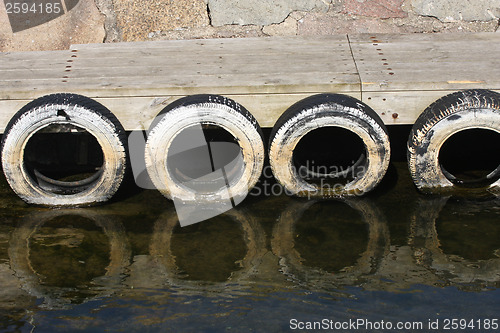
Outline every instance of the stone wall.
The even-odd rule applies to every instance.
[[[0,16],[0,51],[63,49],[74,43],[95,43],[104,42],[225,37],[312,35],[356,33],[410,33],[499,31],[500,0],[64,0],[65,13],[43,24],[13,33],[9,18],[3,6]]]

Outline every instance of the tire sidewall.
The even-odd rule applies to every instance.
[[[500,133],[500,115],[498,111],[490,108],[477,108],[471,109],[469,108],[455,112],[444,117],[431,127],[423,135],[421,142],[414,149],[413,154],[410,154],[410,172],[417,187],[425,191],[429,191],[436,188],[443,189],[451,189],[456,187],[444,174],[440,166],[439,157],[440,150],[445,142],[453,135],[466,130],[473,129],[480,129],[489,130]],[[500,179],[489,186],[490,189],[500,187]]]
[[[2,163],[4,172],[9,183],[15,192],[26,201],[33,204],[62,206],[71,205],[84,205],[106,201],[116,192],[124,176],[126,161],[125,148],[119,137],[117,128],[109,119],[85,107],[77,105],[51,104],[34,108],[22,114],[14,123],[7,133],[2,146]],[[88,188],[76,194],[66,195],[60,195],[46,191],[36,184],[25,168],[24,163],[24,150],[29,140],[39,131],[46,127],[58,124],[68,124],[76,126],[85,130],[97,140],[102,149],[104,161],[102,174],[97,181]],[[58,110],[63,110],[68,117],[58,115]]]
[[[361,195],[371,190],[381,181],[389,164],[390,148],[388,136],[384,129],[372,118],[358,109],[350,108],[349,112],[341,112],[347,109],[339,109],[339,105],[323,104],[302,111],[284,123],[276,133],[271,144],[269,156],[272,169],[275,176],[286,189],[293,194],[307,193],[308,196],[329,197],[352,195]],[[293,164],[293,151],[298,143],[305,135],[314,130],[327,126],[344,128],[356,134],[363,142],[367,155],[367,165],[364,175],[357,177],[351,182],[343,186],[339,186],[333,191],[323,191],[301,179]]]
[[[257,182],[263,169],[264,159],[264,148],[262,138],[255,125],[250,119],[228,105],[215,103],[197,103],[178,107],[171,110],[162,115],[162,119],[150,130],[146,144],[145,155],[146,167],[153,183],[160,192],[169,199],[179,199],[183,201],[199,201],[208,202],[229,200],[233,197],[244,197]],[[242,174],[236,182],[215,192],[206,193],[199,193],[177,182],[169,171],[166,160],[169,149],[173,141],[184,129],[201,124],[208,124],[217,126],[227,131],[238,141],[245,167]]]

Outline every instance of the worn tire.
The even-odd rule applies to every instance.
[[[145,160],[148,173],[155,187],[165,196],[170,199],[199,203],[219,201],[227,201],[233,198],[243,199],[257,182],[262,172],[264,161],[264,148],[262,131],[254,117],[242,106],[230,99],[215,95],[195,95],[180,99],[165,108],[155,119],[150,127],[145,149]],[[173,141],[183,130],[201,124],[215,125],[227,131],[236,139],[241,150],[241,155],[243,163],[243,169],[239,176],[227,186],[214,191],[200,192],[186,186],[172,174],[167,165],[167,157]]]
[[[112,197],[118,189],[124,177],[126,169],[126,156],[125,131],[114,115],[102,105],[86,97],[73,94],[54,94],[39,98],[29,103],[16,113],[7,126],[2,141],[2,165],[5,176],[10,186],[16,194],[28,203],[49,206],[68,206],[89,205],[106,201]],[[75,193],[69,194],[62,194],[43,187],[27,170],[24,158],[24,152],[28,142],[34,134],[51,125],[71,125],[85,130],[95,138],[101,147],[103,154],[103,164],[98,177],[90,177],[83,187],[75,185]],[[60,187],[57,181],[52,181],[51,187],[56,189]]]
[[[452,135],[464,130],[477,128],[490,130],[500,133],[500,94],[492,91],[484,90],[467,90],[450,94],[434,102],[419,116],[410,133],[407,145],[408,149],[407,154],[409,169],[415,185],[422,191],[428,193],[448,193],[458,190],[457,185],[446,176],[439,161],[439,153],[442,146]],[[499,193],[500,188],[500,178],[487,187],[487,191]],[[497,175],[500,168],[496,170],[486,177],[491,178]]]
[[[389,139],[386,128],[379,116],[367,105],[351,97],[338,94],[319,94],[307,98],[296,103],[283,113],[276,123],[271,133],[269,148],[269,157],[274,176],[283,187],[293,194],[301,196],[324,198],[330,198],[361,195],[370,191],[380,182],[388,169],[390,158],[390,148]],[[360,137],[364,144],[366,152],[365,171],[362,175],[358,175],[350,182],[344,185],[324,188],[309,183],[302,179],[293,164],[293,152],[297,144],[305,135],[314,130],[326,126],[340,127],[348,130]],[[325,143],[325,148],[334,143]]]

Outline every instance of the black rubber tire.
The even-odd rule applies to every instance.
[[[500,94],[489,90],[467,90],[449,94],[436,101],[424,110],[415,123],[410,133],[407,145],[407,156],[410,173],[417,188],[426,193],[444,194],[463,193],[464,188],[457,185],[450,176],[447,176],[439,161],[439,155],[442,145],[453,135],[463,130],[479,128],[491,130],[500,133]],[[499,194],[500,188],[500,178],[486,187],[486,191]],[[498,178],[500,167],[486,177],[493,179]]]
[[[62,93],[44,96],[29,103],[13,116],[6,128],[1,145],[2,165],[5,176],[10,186],[16,194],[28,203],[49,206],[75,206],[90,205],[106,201],[116,193],[125,175],[127,162],[126,157],[126,138],[125,131],[115,116],[101,104],[89,98],[79,95]],[[65,185],[57,181],[43,178],[38,178],[27,171],[24,159],[24,151],[28,142],[34,134],[50,125],[70,125],[84,130],[93,135],[101,147],[104,161],[98,177],[91,177],[80,182],[69,182]]]
[[[269,145],[269,160],[275,177],[284,188],[291,193],[299,196],[323,198],[333,198],[358,195],[362,195],[372,190],[382,179],[388,169],[390,158],[390,145],[387,130],[381,119],[370,107],[353,97],[337,94],[320,94],[311,96],[296,103],[283,113],[274,126],[270,136]],[[311,131],[325,126],[340,127],[348,130],[359,136],[365,146],[366,158],[363,165],[365,172],[359,174],[351,181],[344,185],[338,184],[334,186],[322,187],[307,182],[301,177],[293,164],[293,152],[297,144],[305,135]],[[334,142],[324,144],[326,148]]]
[[[237,204],[244,198],[257,182],[262,172],[265,154],[262,130],[254,117],[244,107],[232,100],[222,96],[214,95],[194,95],[177,100],[160,112],[151,125],[149,131],[145,149],[146,168],[153,184],[165,196],[170,199],[198,203],[233,200]],[[173,141],[184,129],[202,124],[214,125],[227,131],[235,138],[241,150],[242,169],[238,176],[227,182],[227,186],[213,191],[201,192],[184,185],[182,181],[174,177],[167,166],[167,157]]]

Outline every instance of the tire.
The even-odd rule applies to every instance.
[[[440,150],[444,143],[454,134],[469,129],[487,129],[500,133],[500,94],[486,90],[468,90],[452,93],[442,98],[433,103],[419,116],[410,133],[407,146],[407,154],[409,169],[416,187],[425,193],[443,194],[463,191],[463,187],[456,181],[452,175],[442,168],[439,159]],[[499,178],[485,187],[488,192],[498,193],[500,187],[500,167],[485,177],[492,180]]]
[[[274,176],[283,187],[292,194],[300,196],[323,198],[332,198],[359,195],[365,194],[374,188],[382,179],[388,169],[390,158],[390,147],[387,129],[378,115],[368,106],[352,97],[336,94],[319,94],[307,98],[291,106],[278,120],[271,133],[269,147],[269,158]],[[333,186],[322,187],[305,181],[300,175],[293,162],[293,156],[294,150],[299,141],[307,134],[312,131],[326,126],[339,127],[354,133],[362,140],[367,155],[359,159],[352,168],[361,167],[363,171],[357,172],[352,181],[344,185],[339,183]],[[325,149],[336,142],[325,142]],[[343,177],[344,171],[335,175]],[[323,174],[318,176],[328,176]]]
[[[257,182],[262,172],[264,161],[264,148],[262,131],[254,117],[242,106],[230,99],[215,95],[195,95],[180,99],[168,106],[158,114],[150,127],[145,149],[146,168],[153,184],[166,198],[188,202],[204,203],[233,200],[236,204],[245,197]],[[201,125],[214,125],[225,130],[233,136],[241,150],[232,166],[239,169],[236,175],[232,175],[230,180],[224,175],[222,182],[223,186],[204,192],[186,185],[186,180],[175,176],[173,170],[170,170],[168,161],[174,161],[173,154],[179,153],[179,147],[171,144],[185,129],[201,127]],[[212,163],[214,175],[221,170],[230,173],[225,166],[216,169]],[[206,179],[206,183],[219,184],[220,179],[211,178]],[[196,147],[203,149],[209,146],[203,137],[201,144]],[[203,183],[200,177],[196,182]],[[184,147],[180,149],[181,153]]]
[[[126,157],[125,131],[114,115],[102,105],[86,97],[73,94],[54,94],[39,98],[27,104],[13,117],[7,126],[2,141],[2,165],[5,176],[10,186],[17,195],[27,203],[48,206],[77,206],[90,205],[106,201],[112,197],[118,189],[124,177],[127,162]],[[57,125],[66,131],[68,127],[84,130],[94,137],[102,149],[103,164],[99,171],[89,178],[75,182],[62,182],[39,175],[37,169],[29,171],[24,155],[27,144],[34,134],[52,125]]]

